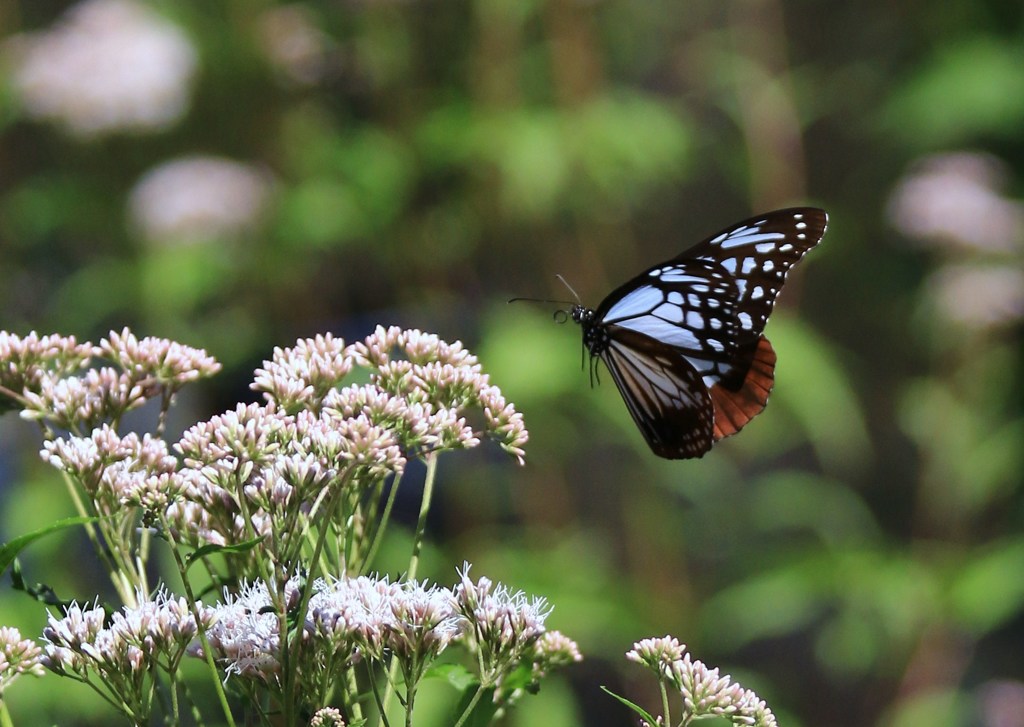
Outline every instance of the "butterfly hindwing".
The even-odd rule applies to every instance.
[[[685,359],[655,340],[626,328],[612,328],[609,333],[609,342],[601,357],[611,374],[634,420],[650,447],[657,455],[671,459],[701,457],[713,444],[713,413],[711,397],[699,374]]]
[[[776,355],[768,339],[762,335],[753,351],[749,362],[745,366],[745,375],[738,387],[731,388],[724,382],[715,383],[709,389],[714,411],[714,441],[736,433],[765,408],[774,383],[774,371]]]

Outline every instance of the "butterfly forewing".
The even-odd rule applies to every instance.
[[[697,260],[684,263],[669,263],[654,268],[639,276],[608,296],[595,313],[595,319],[607,327],[612,336],[617,329],[625,328],[670,346],[689,359],[702,376],[721,376],[735,356],[739,332],[736,304],[739,294],[735,284],[727,273],[713,263]]]
[[[822,210],[811,208],[793,208],[771,212],[737,224],[687,250],[672,262],[683,264],[696,259],[720,266],[730,275],[737,288],[737,316],[742,338],[754,341],[762,332],[789,271],[806,253],[820,241],[826,228],[827,216]]]

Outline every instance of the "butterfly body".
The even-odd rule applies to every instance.
[[[775,353],[762,331],[789,270],[824,234],[828,216],[815,208],[794,208],[760,215],[733,226],[631,279],[608,295],[595,310],[576,304],[569,314],[582,329],[583,342],[593,361],[601,360],[609,370],[645,440],[657,455],[673,459],[702,457],[717,440],[737,432],[764,408],[774,381]]]

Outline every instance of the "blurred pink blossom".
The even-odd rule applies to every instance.
[[[973,328],[985,328],[1014,323],[1024,317],[1024,272],[1017,269],[1003,266],[961,265],[947,265],[934,272],[929,281],[928,290],[937,309],[947,320]]]
[[[258,33],[264,52],[276,70],[289,82],[300,85],[313,85],[322,80],[327,70],[328,60],[329,38],[317,25],[313,16],[307,7],[297,4],[273,7],[260,14],[258,21]]]
[[[50,30],[15,37],[10,44],[14,57],[13,84],[29,116],[56,121],[76,136],[88,137],[119,131],[159,131],[178,121],[187,109],[191,84],[197,65],[197,51],[181,29],[134,0],[84,0],[67,11]]]
[[[951,152],[924,157],[898,182],[890,197],[888,213],[893,225],[906,236],[928,243],[948,247],[993,252],[1011,252],[1018,249],[1024,237],[1024,204],[1001,195],[1009,174],[1002,162],[991,155],[971,152]]]
[[[166,162],[146,173],[136,184],[130,195],[129,214],[133,223],[148,240],[160,243],[189,243],[233,236],[252,229],[258,225],[270,194],[272,182],[268,174],[253,166],[222,158],[195,156]]]

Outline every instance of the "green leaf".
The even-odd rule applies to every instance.
[[[632,710],[639,715],[646,721],[652,725],[657,723],[656,718],[651,715],[642,708],[629,700],[614,693],[606,687],[602,685],[600,688],[605,692]]]
[[[1016,138],[1024,117],[1024,76],[1019,72],[1024,58],[1019,42],[978,34],[955,43],[938,44],[934,56],[923,64],[904,83],[892,85],[891,99],[882,109],[880,123],[883,130],[914,146],[928,148],[961,145],[968,141],[989,137]]]
[[[37,601],[45,605],[58,607],[66,613],[71,606],[76,603],[77,599],[68,600],[60,598],[52,587],[41,583],[31,586],[26,583],[21,570],[20,562],[15,558],[11,570],[12,586],[14,590],[23,592]],[[107,618],[116,610],[108,604],[101,604]]]
[[[953,612],[961,624],[979,638],[1005,625],[1021,612],[1024,601],[1024,582],[1013,574],[1020,574],[1024,565],[1024,537],[995,543],[975,555],[963,566],[952,584],[950,592],[950,600]]]
[[[209,544],[201,547],[194,551],[186,559],[186,571],[198,561],[208,555],[216,553],[240,553],[250,550],[265,540],[262,536],[258,536],[253,539],[236,544],[230,545],[225,545]]]
[[[428,668],[425,674],[425,678],[440,678],[445,680],[460,692],[464,692],[474,689],[479,685],[479,680],[475,674],[461,664],[449,664],[436,664]]]
[[[17,537],[0,547],[0,576],[4,573],[23,549],[36,540],[48,534],[74,526],[97,521],[100,518],[89,516],[77,516],[59,520],[38,530]]]

